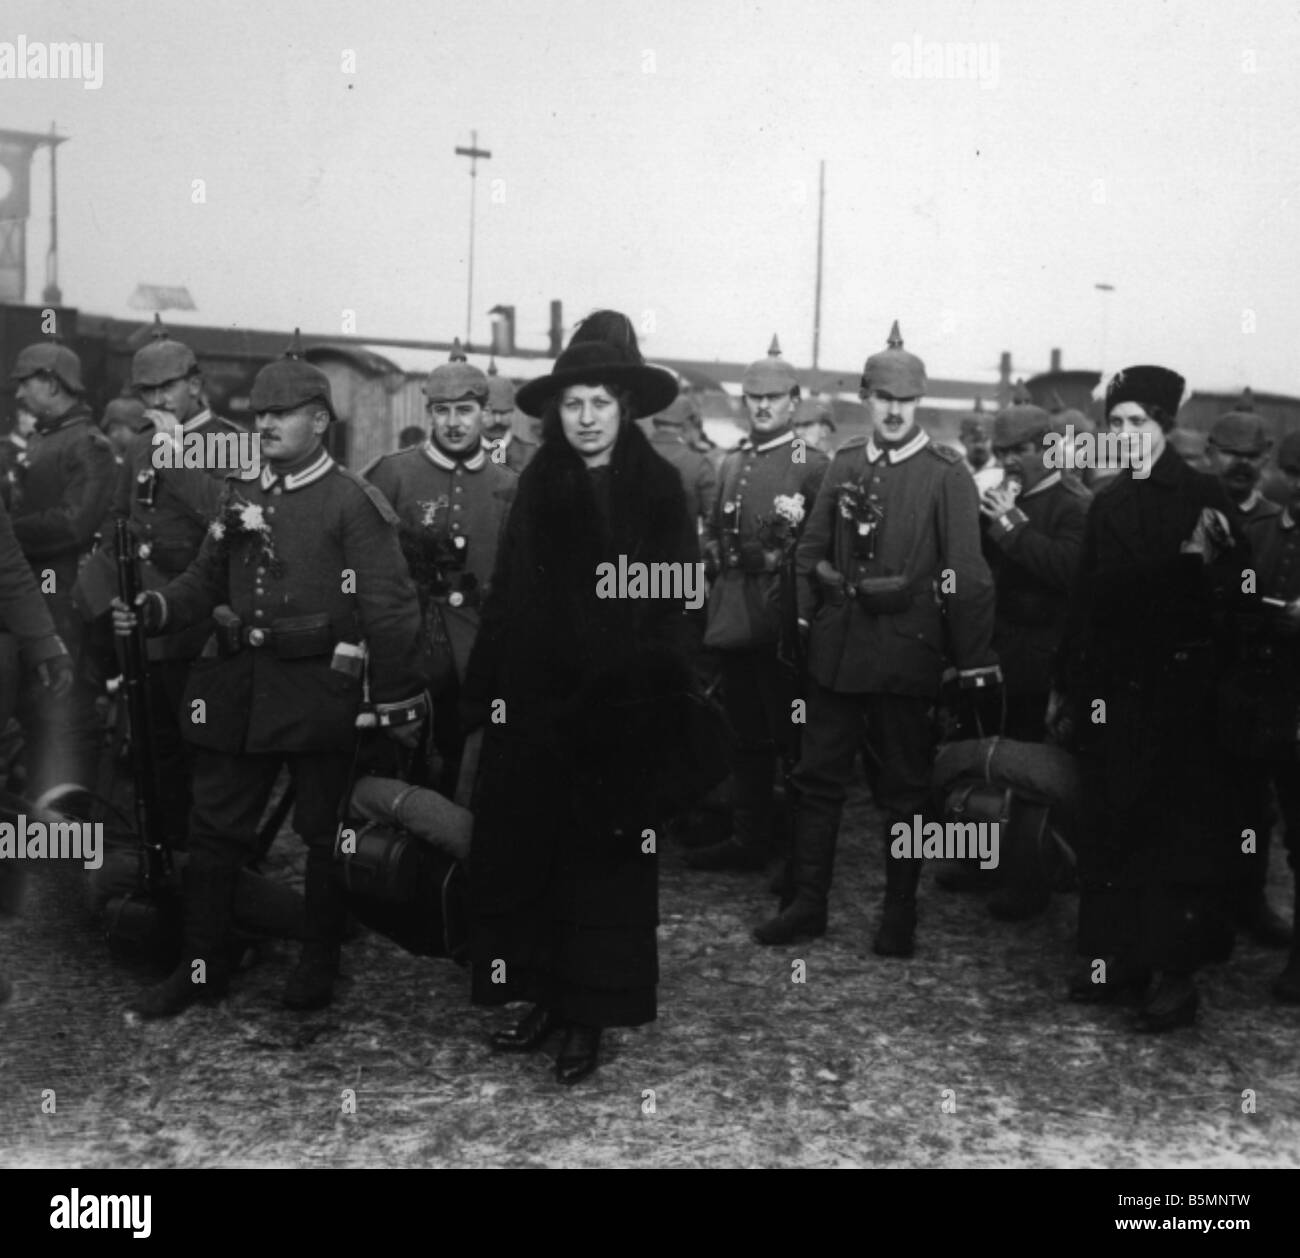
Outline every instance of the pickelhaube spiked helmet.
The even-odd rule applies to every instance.
[[[47,373],[53,375],[72,393],[79,394],[84,392],[81,363],[77,354],[57,337],[50,337],[43,341],[25,347],[18,355],[10,375],[10,383],[15,384],[34,376]]]
[[[897,320],[895,320],[890,331],[886,349],[869,357],[864,364],[862,386],[866,392],[882,391],[900,399],[921,397],[925,392],[927,384],[924,363],[920,358],[904,349],[904,344]]]
[[[249,398],[250,409],[254,414],[290,411],[313,402],[324,404],[332,419],[337,418],[333,405],[329,380],[323,371],[304,360],[299,330],[296,329],[283,357],[264,366],[255,378]]]
[[[137,389],[160,386],[185,377],[198,370],[199,364],[196,356],[190,347],[170,336],[159,315],[155,313],[151,339],[137,351],[132,359],[131,384]]]
[[[432,369],[421,389],[430,402],[440,402],[447,403],[468,400],[486,401],[489,396],[489,381],[487,375],[480,369],[469,364],[458,337],[454,342],[448,362]]]
[[[800,383],[793,367],[782,358],[778,336],[774,334],[766,356],[753,362],[746,368],[742,380],[743,393],[758,395],[770,395],[790,393]]]

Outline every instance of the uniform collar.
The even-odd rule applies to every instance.
[[[912,457],[930,442],[924,430],[919,429],[914,436],[900,446],[892,447],[883,447],[876,444],[873,435],[869,439],[865,449],[868,460],[874,464],[887,454],[889,463],[893,465]]]
[[[482,443],[471,458],[463,460],[453,459],[438,448],[430,439],[421,447],[425,455],[435,466],[448,471],[453,471],[459,468],[469,471],[476,471],[484,466],[487,456]]]
[[[1027,497],[1045,490],[1061,482],[1062,478],[1060,469],[1053,471],[1031,489],[1025,491],[1020,495],[1022,498]]]
[[[328,474],[335,463],[326,450],[322,448],[316,458],[300,469],[283,475],[275,470],[275,466],[268,461],[267,465],[262,471],[260,482],[262,489],[269,491],[278,479],[282,480],[285,491],[292,491],[313,483]]]
[[[45,436],[74,423],[86,420],[91,417],[91,411],[84,401],[77,401],[73,406],[56,418],[50,419],[38,419],[34,432]]]
[[[1237,511],[1243,515],[1248,515],[1254,511],[1259,505],[1262,500],[1262,495],[1258,487],[1254,487],[1249,496],[1236,507]]]
[[[183,432],[190,433],[212,420],[213,416],[209,408],[204,408],[203,410],[183,423],[180,427]]]
[[[8,435],[8,440],[20,450],[26,450],[28,446],[28,439],[15,430]]]
[[[789,429],[780,436],[767,440],[760,444],[755,444],[751,435],[741,439],[741,446],[756,453],[762,453],[779,447],[784,444],[792,443],[794,439],[793,429]]]
[[[1291,529],[1297,527],[1297,522],[1292,514],[1289,506],[1283,509],[1281,516],[1280,524],[1283,529]]]

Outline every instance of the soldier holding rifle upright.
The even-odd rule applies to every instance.
[[[332,857],[339,805],[351,772],[366,658],[379,721],[403,742],[414,743],[427,710],[418,603],[396,536],[396,517],[379,492],[332,460],[322,439],[334,415],[328,378],[291,352],[259,371],[250,394],[265,467],[257,481],[232,481],[195,562],[169,584],[138,596],[139,613],[150,633],[177,631],[215,616],[217,632],[189,673],[182,717],[186,738],[197,748],[189,864],[185,872],[185,948],[182,962],[165,982],[144,992],[133,1007],[144,1017],[173,1016],[198,999],[223,996],[229,982],[228,948],[236,874],[251,852],[257,825],[282,766],[287,763],[297,792],[293,826],[309,846],[306,883],[307,927],[302,957],[284,992],[284,1003],[294,1009],[318,1008],[332,1000],[345,908],[333,876]],[[130,631],[137,617],[119,603],[114,619],[119,632]]]

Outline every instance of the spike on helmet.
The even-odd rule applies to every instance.
[[[489,379],[482,370],[469,364],[460,340],[456,338],[453,343],[448,362],[433,369],[422,386],[422,390],[430,402],[450,403],[465,400],[476,400],[481,403],[486,402],[489,395]]]
[[[324,405],[332,419],[338,418],[333,406],[329,379],[322,370],[305,360],[299,329],[295,328],[293,336],[282,357],[263,366],[256,376],[250,394],[249,405],[253,415],[290,411],[314,402]]]
[[[764,395],[788,394],[799,387],[798,377],[793,367],[782,358],[778,336],[774,334],[766,356],[752,363],[746,368],[742,380],[742,391],[747,394]]]
[[[133,356],[131,371],[131,385],[136,390],[166,385],[176,380],[185,378],[199,370],[198,358],[189,346],[172,337],[156,311],[150,338]]]
[[[891,327],[886,349],[868,358],[863,368],[862,387],[868,393],[882,391],[896,398],[915,398],[923,395],[927,385],[924,363],[919,357],[905,350],[899,325],[896,319]]]
[[[1253,457],[1264,454],[1271,448],[1272,442],[1268,425],[1262,415],[1255,411],[1253,393],[1247,385],[1235,406],[1228,412],[1218,417],[1208,433],[1207,444],[1226,454],[1240,454]]]

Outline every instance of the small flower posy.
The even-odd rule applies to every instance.
[[[802,523],[805,513],[805,500],[803,494],[798,493],[791,495],[777,495],[774,500],[774,507],[777,515],[795,527]]]
[[[865,487],[857,482],[847,482],[838,487],[836,492],[840,517],[855,524],[854,549],[860,558],[874,558],[875,535],[884,518],[883,510],[871,500]]]
[[[273,576],[281,576],[285,567],[275,551],[272,531],[261,506],[248,501],[235,491],[221,509],[217,517],[209,524],[208,533],[226,553],[240,539],[251,539],[256,545],[245,549],[244,560],[246,565],[255,559],[265,565]]]

